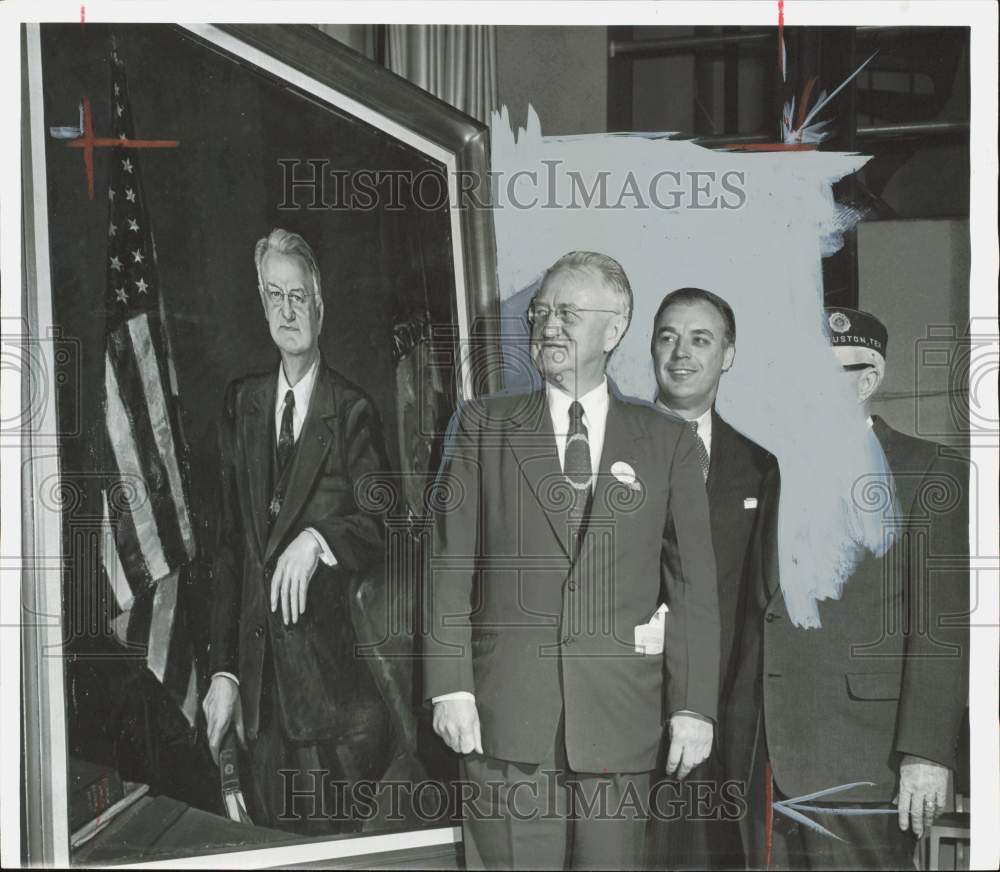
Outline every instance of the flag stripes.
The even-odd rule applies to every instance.
[[[122,479],[131,490],[132,498],[127,498],[128,510],[120,513],[131,517],[133,531],[116,530],[119,553],[133,567],[128,576],[133,592],[169,574],[170,567],[166,559],[153,511],[153,503],[148,490],[158,484],[156,473],[157,460],[146,455],[142,458],[150,463],[145,469],[132,435],[130,419],[120,390],[115,368],[110,353],[105,361],[105,378],[107,430],[117,472],[117,478]],[[134,537],[121,534],[134,531]]]
[[[176,702],[190,726],[196,724],[198,676],[184,611],[188,572],[197,554],[195,527],[189,510],[179,412],[150,223],[140,179],[137,152],[126,148],[112,149],[108,193],[108,223],[104,391],[105,475],[101,561],[106,580],[120,613],[112,620],[117,633],[145,652],[146,666]],[[112,130],[119,139],[136,138],[123,63],[113,50],[111,68]]]
[[[185,559],[190,561],[194,556],[194,540],[174,445],[174,436],[164,394],[158,363],[162,358],[155,351],[147,314],[141,314],[127,322],[147,404],[147,412],[159,455],[162,459],[169,485],[170,504],[176,513],[177,525]]]

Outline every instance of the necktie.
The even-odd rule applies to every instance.
[[[685,422],[696,439],[698,456],[701,466],[704,480],[707,481],[710,464],[710,458],[704,442],[698,432],[698,422],[693,420]]]
[[[571,520],[580,521],[585,513],[593,471],[592,470],[588,432],[583,422],[583,407],[577,400],[570,405],[569,414],[569,425],[564,462],[564,474],[573,488],[574,502],[570,510]]]
[[[277,446],[278,469],[275,478],[275,487],[268,508],[268,516],[269,524],[273,524],[280,512],[284,494],[283,474],[286,469],[294,447],[293,415],[295,403],[293,391],[289,389],[286,393],[283,412]]]
[[[285,468],[291,455],[294,444],[293,417],[295,402],[293,390],[289,389],[286,393],[283,413],[279,435],[277,449],[279,465],[279,475]]]

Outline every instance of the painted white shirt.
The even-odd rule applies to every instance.
[[[319,358],[317,357],[313,364],[293,388],[288,383],[281,364],[278,368],[275,410],[275,430],[276,438],[280,435],[281,425],[284,412],[286,393],[290,388],[294,396],[294,404],[292,424],[294,442],[298,441],[306,417],[318,370]],[[321,549],[320,559],[328,566],[336,565],[337,561],[324,537],[314,528],[310,527],[305,529],[315,538]],[[213,678],[217,675],[222,675],[239,684],[237,676],[228,672],[213,673]]]

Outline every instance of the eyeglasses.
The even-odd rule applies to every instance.
[[[315,293],[309,293],[298,290],[285,291],[276,289],[266,289],[265,293],[271,305],[275,307],[279,307],[283,305],[283,301],[286,296],[292,308],[301,309],[304,307],[306,298],[315,296]]]
[[[583,308],[568,304],[558,304],[552,307],[532,301],[529,305],[527,314],[529,322],[534,326],[545,325],[553,313],[563,326],[571,327],[579,323],[582,319],[581,314],[589,312],[615,314],[622,314],[617,310],[613,310],[593,308]]]

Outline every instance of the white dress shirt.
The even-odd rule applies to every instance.
[[[591,487],[595,486],[604,442],[609,401],[608,387],[606,377],[599,385],[581,397],[577,398],[584,410],[583,423],[587,429],[592,471]],[[569,410],[575,398],[568,393],[546,382],[546,399],[555,438],[560,468],[565,469],[565,453],[570,423]],[[443,701],[463,699],[474,701],[474,694],[467,691],[456,691],[431,698],[434,704]]]
[[[281,426],[284,410],[287,391],[291,390],[294,397],[294,404],[292,420],[293,434],[293,441],[297,443],[308,412],[309,404],[318,371],[319,357],[294,387],[290,386],[284,373],[283,364],[278,368],[275,410],[275,428],[276,438],[280,437]],[[305,530],[314,536],[321,549],[320,559],[328,566],[336,565],[337,561],[324,537],[315,528],[310,527]]]
[[[675,411],[671,409],[658,398],[655,405],[686,421],[697,420],[697,432],[703,443],[710,459],[711,457],[712,417],[712,409],[711,407],[696,419],[690,418],[686,415]]]
[[[294,397],[294,404],[292,421],[293,433],[293,440],[297,443],[308,412],[311,397],[318,371],[319,357],[294,387],[290,386],[284,373],[283,364],[278,367],[275,412],[275,427],[276,439],[280,436],[281,426],[284,410],[287,390],[292,390]],[[332,566],[336,565],[337,561],[324,537],[314,528],[310,527],[305,529],[315,538],[321,549],[320,558],[325,565]],[[213,673],[213,678],[217,675],[222,675],[239,684],[237,676],[228,672]]]
[[[581,397],[577,398],[584,410],[583,423],[587,429],[592,469],[591,487],[596,481],[604,442],[609,399],[607,381],[605,378],[599,385]],[[570,424],[569,409],[574,400],[571,395],[547,382],[546,387],[546,398],[555,437],[558,456],[561,470],[565,465],[565,452]]]

